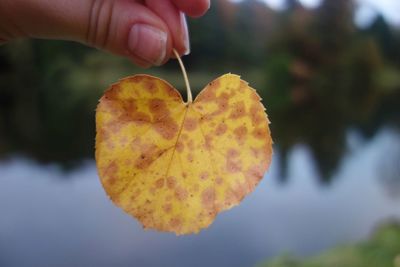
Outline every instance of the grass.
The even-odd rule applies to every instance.
[[[300,259],[290,255],[283,255],[259,265],[259,267],[400,267],[400,224],[397,222],[390,222],[379,227],[368,240],[352,245],[340,246],[324,252],[319,255],[308,258]]]

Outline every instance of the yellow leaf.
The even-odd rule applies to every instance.
[[[217,214],[236,205],[254,189],[270,165],[272,150],[272,143],[267,117],[256,91],[237,75],[226,74],[209,83],[192,103],[184,103],[179,92],[168,83],[158,78],[146,75],[138,75],[126,78],[111,86],[100,100],[96,114],[96,160],[100,178],[105,190],[115,204],[138,219],[144,227],[181,234],[195,233],[211,224]]]

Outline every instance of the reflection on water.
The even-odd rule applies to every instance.
[[[389,147],[385,152],[381,154],[378,160],[380,164],[377,171],[379,174],[379,178],[382,185],[386,190],[388,195],[392,197],[399,198],[400,200],[400,142],[393,142],[388,145]]]
[[[389,218],[400,218],[399,202],[400,178],[399,166],[400,154],[400,135],[391,129],[383,129],[370,141],[364,141],[356,132],[348,132],[346,139],[349,149],[336,172],[334,182],[326,187],[318,183],[318,171],[308,146],[297,145],[288,154],[288,176],[290,182],[283,185],[278,181],[279,157],[275,157],[271,169],[256,190],[239,206],[219,216],[211,227],[197,235],[186,236],[177,238],[172,234],[143,231],[137,222],[111,204],[105,195],[98,180],[94,162],[88,161],[80,167],[66,173],[56,165],[43,166],[19,157],[0,162],[0,266],[250,266],[264,259],[289,251],[301,255],[312,254],[334,245],[357,240],[366,237],[376,224]]]

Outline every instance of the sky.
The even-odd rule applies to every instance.
[[[395,26],[400,27],[400,0],[356,0],[357,7],[355,17],[355,23],[360,27],[368,27],[378,14],[382,14],[389,23]],[[274,9],[283,9],[285,0],[262,0],[269,6]],[[309,8],[313,8],[319,5],[322,0],[299,0],[303,5]],[[242,0],[231,0],[237,2],[244,1]]]

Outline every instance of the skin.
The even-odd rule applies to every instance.
[[[193,17],[201,17],[209,8],[211,0],[0,0],[0,44],[21,38],[37,38],[71,40],[129,58],[140,67],[149,67],[153,65],[161,65],[168,61],[173,55],[172,48],[176,49],[180,55],[188,54],[190,50],[185,15]],[[149,32],[158,34],[156,39],[150,37]]]

